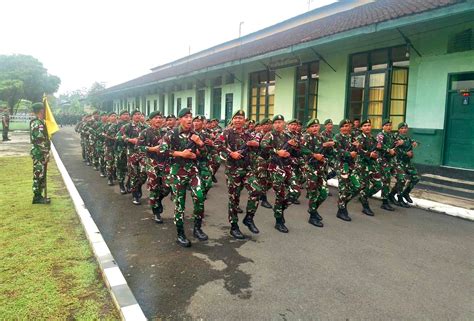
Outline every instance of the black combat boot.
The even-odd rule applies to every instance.
[[[141,205],[140,197],[139,196],[138,192],[133,192],[132,195],[132,203],[135,205]]]
[[[402,194],[403,198],[409,203],[413,204],[413,201],[410,196],[408,192],[405,190]]]
[[[400,205],[396,199],[395,198],[395,192],[393,191],[388,194],[388,201],[393,204],[399,206],[400,206]]]
[[[313,214],[315,215],[313,216],[315,216],[317,220],[322,221],[323,219],[322,215],[321,217],[317,210],[315,212],[311,213],[309,209],[308,212],[310,215]]]
[[[119,182],[120,192],[122,195],[127,194],[127,192],[125,188],[124,183],[125,182],[121,181]]]
[[[241,232],[237,223],[232,223],[231,226],[230,234],[236,239],[245,239],[245,237]]]
[[[340,219],[346,221],[351,221],[351,218],[350,218],[346,209],[347,208],[339,208],[336,216]]]
[[[299,200],[298,199],[294,199],[290,202],[293,204],[297,205],[301,204]]]
[[[154,221],[158,224],[163,224],[163,221],[161,217],[161,213],[158,208],[153,207],[152,210],[152,211],[154,215]]]
[[[212,182],[214,183],[218,183],[217,179],[214,174],[213,176],[212,174]]]
[[[361,203],[363,208],[361,212],[369,216],[374,216],[374,212],[371,209],[367,200],[362,199],[362,197],[360,197],[359,200]]]
[[[288,233],[289,231],[287,227],[285,225],[283,221],[282,217],[278,218],[276,218],[275,229],[276,229],[280,232],[284,233]]]
[[[163,197],[160,196],[157,201],[157,210],[160,214],[163,213],[163,207],[162,203]]]
[[[127,179],[126,183],[125,184],[125,188],[127,193],[131,193],[131,184],[130,179]]]
[[[105,172],[103,168],[100,168],[100,177],[106,177],[106,176]]]
[[[191,247],[191,243],[187,238],[184,231],[184,227],[178,227],[177,230],[177,238],[176,243],[181,246],[184,247]]]
[[[404,200],[401,194],[398,194],[397,197],[398,202],[400,206],[406,208],[410,208],[410,205],[404,201]]]
[[[268,202],[267,197],[267,195],[266,194],[262,194],[260,198],[261,204],[261,206],[269,209],[272,209],[272,205]]]
[[[138,192],[137,190],[139,198],[142,198],[143,194],[142,193],[142,186],[141,183],[138,187]]]
[[[203,232],[201,228],[202,224],[202,219],[196,219],[194,224],[193,235],[200,241],[204,241],[208,240],[208,236]]]
[[[322,227],[324,226],[322,222],[318,219],[315,213],[313,212],[314,213],[310,213],[310,217],[309,218],[308,223],[313,225],[317,227]]]
[[[382,202],[381,208],[388,211],[394,211],[395,209],[389,204],[388,200],[384,199]]]
[[[247,213],[247,214],[243,220],[243,224],[247,226],[250,231],[255,234],[259,234],[259,230],[256,226],[254,222],[254,214],[251,214]]]
[[[239,205],[236,210],[236,212],[240,214],[241,213],[243,213],[243,211],[240,207]]]
[[[32,201],[32,204],[50,204],[51,201],[50,198],[45,198],[40,194],[35,194]]]
[[[113,186],[114,185],[113,178],[114,177],[110,176],[109,175],[107,183],[109,187],[110,186]]]

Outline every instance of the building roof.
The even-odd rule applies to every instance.
[[[432,10],[463,2],[465,0],[377,0],[346,10],[291,27],[275,33],[270,33],[266,36],[258,37],[254,40],[245,42],[237,46],[230,45],[236,40],[219,45],[195,54],[158,67],[152,68],[153,72],[115,86],[106,89],[102,94],[123,90],[129,88],[141,86],[167,79],[221,64],[261,55],[270,52],[337,34],[354,29]],[[299,17],[309,15],[306,13],[276,25],[289,24]],[[269,27],[252,34],[254,36],[271,28]],[[317,8],[311,12],[318,12]]]

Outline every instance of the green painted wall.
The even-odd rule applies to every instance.
[[[276,72],[278,76],[275,77],[275,96],[274,115],[282,114],[286,120],[290,120],[293,116],[294,105],[295,101],[295,84],[296,70],[295,66],[290,68],[278,69]]]

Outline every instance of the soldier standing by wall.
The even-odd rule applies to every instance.
[[[193,235],[202,242],[209,238],[202,230],[202,222],[204,211],[204,195],[201,187],[202,183],[198,173],[197,163],[196,146],[203,147],[204,143],[192,130],[192,114],[190,108],[182,108],[179,113],[179,126],[173,129],[168,131],[160,145],[160,153],[173,158],[171,165],[170,174],[172,178],[171,183],[171,187],[174,196],[173,200],[175,204],[174,219],[177,229],[177,244],[184,247],[190,247],[191,243],[187,238],[184,231],[184,220],[185,198],[187,189],[190,188],[194,207],[194,224]]]
[[[45,116],[45,108],[43,103],[39,102],[32,105],[32,107],[35,117],[30,123],[30,140],[32,144],[31,154],[33,161],[33,184],[32,188],[34,193],[32,204],[50,204],[50,199],[42,195],[45,190],[46,184],[46,180],[47,164],[49,160],[50,142],[44,120]]]

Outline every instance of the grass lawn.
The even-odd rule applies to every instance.
[[[15,130],[29,130],[29,122],[10,122],[9,129],[10,131]],[[3,128],[1,125],[0,128],[1,126],[3,130]]]
[[[48,167],[48,195],[52,200],[51,205],[32,205],[32,160],[28,157],[0,157],[0,166],[2,173],[0,180],[0,320],[73,319],[83,320],[102,319],[114,320],[120,318],[100,274],[99,269],[68,194],[53,158]]]

